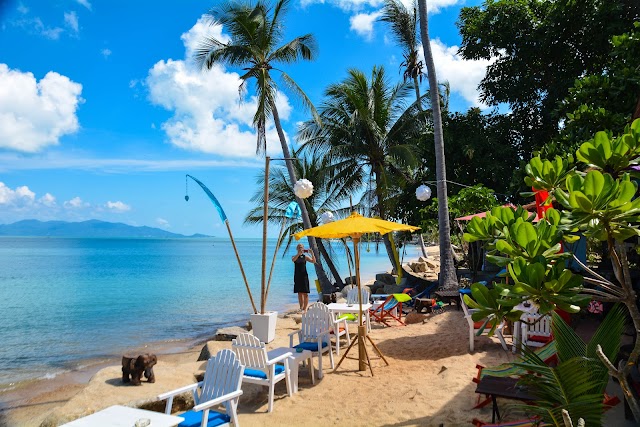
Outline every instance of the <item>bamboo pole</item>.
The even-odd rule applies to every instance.
[[[280,231],[278,235],[278,239],[276,243],[276,247],[275,248],[269,275],[265,295],[265,305],[266,307],[266,302],[269,292],[272,279],[272,276],[275,264],[277,253],[280,247],[280,243],[282,238],[282,235],[286,221],[286,215],[283,219]]]
[[[269,194],[268,196],[269,185],[269,170],[270,156],[265,156],[265,168],[264,191],[263,216],[263,230],[262,253],[261,291],[261,302],[260,304],[261,314],[265,314],[266,284],[266,270],[267,256],[266,252],[267,240],[268,205]]]
[[[246,275],[244,271],[238,251],[232,234],[228,220],[225,222],[230,238],[240,269],[243,278],[250,300],[254,313],[257,313],[257,309],[250,289]]]

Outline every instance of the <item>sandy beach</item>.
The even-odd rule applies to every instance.
[[[312,386],[307,368],[300,368],[299,392],[289,397],[283,382],[276,384],[274,411],[267,413],[267,389],[249,384],[244,385],[238,411],[240,424],[244,426],[315,426],[319,425],[380,426],[448,426],[471,425],[472,418],[491,421],[491,407],[472,409],[476,401],[476,384],[471,381],[477,374],[476,364],[488,366],[514,360],[513,354],[502,349],[497,338],[476,337],[475,353],[469,353],[468,325],[461,312],[451,305],[444,313],[425,315],[421,322],[404,326],[387,327],[375,324],[370,335],[390,363],[388,367],[370,348],[374,377],[368,371],[358,372],[357,350],[352,351],[339,369],[333,371],[329,366],[329,356],[324,357],[324,377],[318,381],[317,362],[315,366],[316,382]],[[205,363],[196,361],[204,344],[200,343],[186,350],[159,355],[155,384],[144,383],[139,387],[122,385],[119,363],[104,367],[88,378],[87,372],[66,375],[49,382],[40,382],[29,385],[14,393],[15,397],[0,414],[0,426],[56,426],[112,405],[118,404],[162,411],[163,403],[155,402],[155,397],[159,394],[194,382],[195,375],[202,373]],[[288,334],[299,328],[293,311],[278,318],[276,339],[267,345],[268,349],[289,346]],[[230,342],[208,341],[212,352],[232,346]],[[508,419],[518,419],[520,414],[505,412],[509,401],[500,401],[500,408]],[[349,331],[355,336],[356,327]]]

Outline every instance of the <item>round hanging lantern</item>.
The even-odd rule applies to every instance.
[[[294,194],[301,199],[305,199],[312,195],[313,191],[313,184],[309,180],[305,179],[300,179],[295,183],[294,188]]]
[[[421,201],[425,201],[429,199],[431,197],[432,193],[431,188],[425,185],[420,185],[416,190],[416,198]]]
[[[327,224],[334,221],[334,215],[331,211],[327,211],[320,215],[320,220],[323,224]]]

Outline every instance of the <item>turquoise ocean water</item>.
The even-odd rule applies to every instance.
[[[246,323],[252,310],[229,239],[105,239],[73,238],[0,238],[0,391],[11,387],[12,383],[39,378],[50,378],[62,372],[79,369],[86,360],[118,360],[121,355],[146,344],[180,342],[211,336],[221,326]],[[292,248],[283,259],[281,250],[277,259],[267,306],[267,310],[282,310],[287,304],[298,303],[293,288]],[[259,300],[261,261],[261,239],[238,239],[236,243],[257,304]],[[364,282],[390,267],[382,243],[377,253],[373,242],[368,252],[366,244],[362,245],[361,267]],[[336,247],[341,275],[349,276],[344,250]],[[268,262],[272,260],[275,241],[270,241],[268,247]],[[314,267],[308,263],[310,279],[315,279]],[[311,301],[318,299],[312,282]]]

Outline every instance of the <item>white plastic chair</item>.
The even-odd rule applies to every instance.
[[[243,377],[243,382],[266,386],[269,386],[269,393],[268,412],[272,412],[273,408],[274,394],[274,388],[276,383],[284,379],[286,380],[287,392],[292,397],[289,361],[289,357],[293,354],[288,352],[269,360],[265,345],[256,337],[250,334],[242,334],[232,341],[232,349],[239,359],[241,364],[245,366]]]
[[[470,352],[474,352],[474,343],[476,335],[482,326],[485,321],[474,322],[472,318],[472,313],[479,311],[475,309],[469,309],[464,300],[462,295],[460,295],[461,306],[464,312],[464,316],[468,323],[469,327],[469,336],[470,342],[469,344]],[[495,331],[496,336],[498,337],[504,350],[507,352],[508,348],[504,338],[502,331],[505,325],[504,318],[497,327]],[[491,328],[487,326],[484,330],[483,334],[489,332]]]
[[[519,339],[514,343],[514,349],[518,346],[523,347],[521,346],[537,347],[541,347],[553,340],[551,329],[551,317],[547,315],[542,315],[535,313],[524,313],[515,327],[520,329]]]
[[[350,304],[357,304],[359,303],[358,298],[358,290],[357,288],[353,288],[348,291],[347,296],[347,303]],[[365,304],[365,303],[369,303],[370,297],[370,291],[366,288],[361,288],[362,299],[362,303]]]
[[[194,397],[195,405],[193,409],[179,416],[186,418],[179,426],[198,426],[205,427],[229,425],[229,421],[238,427],[237,408],[239,398],[242,394],[241,385],[244,368],[232,350],[224,349],[208,360],[203,381],[158,395],[158,401],[167,399],[165,414],[171,414],[173,400],[176,395],[191,391]],[[215,411],[210,408],[221,404],[225,407],[226,413]]]
[[[330,335],[336,338],[335,346],[336,350],[336,356],[340,357],[340,338],[344,336],[347,342],[347,346],[351,344],[350,334],[348,328],[347,317],[343,315],[342,317],[336,318],[336,314],[330,311],[327,305],[320,302],[316,302],[308,307],[314,306],[326,313],[330,317],[332,324],[330,331]]]
[[[334,362],[332,348],[332,343],[330,337],[330,330],[334,327],[335,323],[331,314],[324,304],[320,303],[314,303],[308,307],[307,311],[302,315],[301,322],[301,330],[293,332],[289,334],[291,348],[300,348],[311,351],[313,356],[318,357],[319,373],[318,377],[322,379],[323,373],[322,367],[323,353],[328,352],[332,370],[334,367]],[[294,346],[294,335],[298,336],[298,344]],[[320,305],[325,306],[324,311]],[[313,369],[313,365],[309,368]]]

